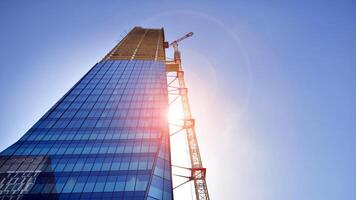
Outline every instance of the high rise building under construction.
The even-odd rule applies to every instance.
[[[173,199],[172,170],[169,125],[167,119],[167,113],[169,105],[167,78],[167,70],[176,69],[178,75],[179,67],[175,69],[174,63],[166,64],[165,48],[169,46],[165,41],[163,29],[147,29],[135,27],[99,62],[92,67],[48,112],[15,143],[0,153],[0,199],[151,199]],[[204,180],[205,187],[205,168],[197,166],[192,162],[192,180],[196,182],[195,186],[199,188],[199,180]],[[200,177],[193,173],[200,173]],[[184,122],[195,122],[190,120]]]

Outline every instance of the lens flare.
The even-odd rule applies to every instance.
[[[182,122],[183,116],[184,116],[183,114],[182,107],[180,103],[173,103],[175,104],[171,104],[169,108],[168,115],[168,119],[169,123],[176,124],[181,124]]]

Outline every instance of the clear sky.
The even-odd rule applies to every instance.
[[[189,89],[192,109],[197,122],[197,132],[204,164],[208,168],[207,181],[212,199],[271,200],[347,200],[356,199],[356,5],[355,1],[209,1],[60,1],[19,1],[1,0],[0,5],[0,140],[0,151],[16,141],[72,86],[97,62],[134,26],[165,28],[166,39],[171,41],[190,31],[196,34],[180,44]]]

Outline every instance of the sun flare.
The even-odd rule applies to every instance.
[[[178,124],[182,123],[183,115],[184,117],[183,113],[182,108],[180,104],[177,103],[175,104],[170,105],[168,113],[168,119],[169,123]]]

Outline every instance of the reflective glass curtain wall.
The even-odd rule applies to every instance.
[[[105,59],[97,64],[52,108],[17,142],[5,150],[0,155],[0,199],[151,199],[172,199],[172,187],[168,123],[166,117],[168,106],[167,82],[164,61],[159,60],[111,59]]]

